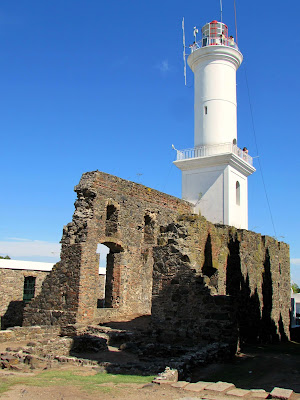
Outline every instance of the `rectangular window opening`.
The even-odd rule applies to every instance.
[[[23,300],[26,304],[27,303],[33,298],[34,298],[35,292],[35,287],[36,277],[28,276],[29,277],[24,277],[24,283]]]
[[[204,114],[207,115],[208,109],[207,111],[207,106],[204,106]]]

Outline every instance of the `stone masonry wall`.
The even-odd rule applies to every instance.
[[[84,174],[75,189],[77,197],[73,219],[63,230],[61,260],[44,282],[41,294],[26,308],[24,321],[25,325],[32,325],[86,323],[93,320],[97,312],[98,276],[99,256],[96,252],[97,244],[101,243],[111,248],[107,260],[106,289],[105,306],[109,309],[118,309],[120,314],[149,314],[151,310],[152,288],[152,272],[153,264],[152,249],[157,240],[161,225],[171,223],[179,213],[191,213],[191,204],[144,186],[97,171]]]
[[[98,291],[97,298],[97,308],[104,308],[105,306],[105,287],[106,275],[102,274],[100,274],[99,277]]]
[[[280,243],[272,238],[244,230],[238,230],[232,227],[213,225],[200,216],[181,216],[177,222],[161,228],[162,233],[158,243],[154,250],[152,321],[153,328],[159,330],[162,340],[216,341],[223,341],[233,344],[248,342],[269,342],[289,337],[290,276],[289,263],[289,247],[284,243]]]
[[[39,326],[21,327],[12,327],[11,329],[1,330],[0,333],[0,343],[8,342],[25,341],[30,341],[38,339],[38,340],[49,339],[55,338],[60,336],[60,326]]]
[[[213,266],[211,252],[205,251],[205,240],[200,236],[208,235],[207,229],[210,225],[204,218],[192,217],[193,225],[198,221],[197,228],[190,232],[189,223],[173,223],[160,229],[162,233],[158,244],[153,251],[154,258],[153,279],[152,320],[152,327],[159,337],[160,341],[171,343],[185,343],[190,345],[205,344],[212,342],[223,342],[232,344],[235,351],[237,342],[237,330],[236,311],[231,297],[218,291],[218,274]]]
[[[0,291],[1,295],[0,308],[1,329],[5,329],[8,327],[17,326],[21,326],[23,321],[23,313],[25,305],[23,301],[24,278],[29,276],[36,278],[35,285],[35,297],[39,294],[41,289],[42,283],[49,272],[42,271],[24,270],[0,268]]]
[[[193,343],[223,341],[236,348],[238,342],[273,341],[289,337],[290,279],[288,245],[256,233],[227,226],[214,225],[201,216],[193,215],[189,203],[138,184],[96,171],[84,174],[75,189],[77,197],[73,219],[63,230],[61,260],[46,278],[40,294],[25,309],[24,325],[52,325],[85,324],[131,316],[151,314],[152,328],[159,340],[170,343],[179,342]],[[97,308],[103,301],[103,282],[101,290],[98,273],[99,256],[96,252],[99,242],[111,249],[107,259],[104,308]]]

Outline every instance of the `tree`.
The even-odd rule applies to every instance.
[[[292,283],[291,288],[292,286],[293,293],[300,293],[300,288],[296,283]]]
[[[11,259],[7,254],[6,256],[2,257],[4,256],[0,256],[0,259]]]

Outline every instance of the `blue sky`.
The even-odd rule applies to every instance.
[[[117,0],[113,2],[94,0],[5,0],[0,4],[0,131],[1,139],[0,254],[10,254],[12,258],[51,261],[57,261],[63,225],[71,221],[75,196],[73,188],[79,181],[82,173],[96,169],[138,182],[179,197],[181,193],[181,172],[171,165],[176,155],[171,148],[172,143],[179,149],[193,147],[193,74],[188,70],[188,87],[184,86],[183,72],[181,19],[185,17],[187,45],[193,41],[193,26],[199,27],[214,19],[220,19],[219,0],[204,1],[154,0]],[[248,2],[236,0],[237,9],[238,43],[245,59],[237,74],[238,122],[238,147],[247,146],[252,157],[259,155],[278,239],[290,244],[293,280],[300,284],[299,181],[299,90],[300,38],[296,18],[300,11],[300,3],[296,1],[275,2],[270,0]],[[275,235],[267,204],[259,166],[256,160],[257,172],[249,178],[249,229],[271,236]],[[228,25],[230,33],[235,36],[233,0],[223,0],[223,21]],[[246,78],[248,82],[258,149],[258,155],[256,151]]]

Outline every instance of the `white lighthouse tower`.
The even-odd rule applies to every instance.
[[[202,27],[202,39],[191,46],[191,53],[187,59],[188,63],[194,74],[194,148],[185,150],[177,150],[177,160],[173,162],[182,172],[182,198],[194,204],[195,213],[200,213],[212,222],[229,225],[244,229],[248,229],[248,188],[247,177],[255,171],[252,158],[248,154],[248,150],[243,151],[237,147],[237,113],[236,90],[236,72],[242,62],[243,57],[232,37],[228,37],[228,27],[221,22],[213,21]]]

